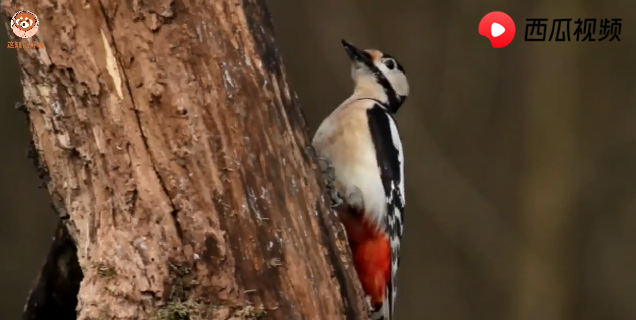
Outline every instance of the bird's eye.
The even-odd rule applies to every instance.
[[[387,68],[391,70],[395,68],[395,61],[392,59],[386,59],[385,61],[384,59],[384,64],[385,64]]]

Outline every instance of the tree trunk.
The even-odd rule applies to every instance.
[[[43,49],[17,49],[21,65],[25,102],[39,164],[55,207],[67,227],[79,264],[83,275],[77,296],[77,319],[290,319],[363,319],[367,314],[341,227],[322,195],[324,186],[307,135],[297,99],[287,84],[283,65],[274,43],[272,26],[264,1],[253,0],[177,1],[172,0],[138,1],[26,1],[3,1],[4,14],[10,16],[22,7],[38,15],[41,27],[33,40],[45,43]],[[63,264],[46,264],[39,282],[50,276],[66,270]],[[38,285],[31,298],[43,297],[57,286]],[[28,319],[47,319],[51,316],[33,311]]]

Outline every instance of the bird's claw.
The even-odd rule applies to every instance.
[[[331,208],[336,208],[342,205],[344,202],[338,191],[337,191],[334,187],[330,193],[331,202],[332,200]]]
[[[332,164],[330,160],[326,158],[318,157],[318,158],[322,163],[321,167],[321,171],[323,174],[327,188],[328,188],[330,197],[332,202],[331,207],[334,208],[338,207],[344,203],[339,191],[336,189],[335,184],[336,177],[335,176],[335,169]]]

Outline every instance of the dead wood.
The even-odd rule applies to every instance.
[[[77,294],[77,319],[285,319],[363,319],[366,312],[339,222],[323,200],[324,188],[308,138],[298,100],[289,87],[280,55],[276,50],[270,18],[263,1],[89,1],[25,1],[3,1],[4,14],[9,17],[22,7],[39,15],[40,29],[34,38],[22,42],[43,42],[45,47],[18,49],[25,103],[39,165],[54,204],[69,232],[62,252],[75,252],[82,276],[69,277],[68,289],[81,280]],[[34,291],[46,298],[62,287],[46,285],[60,271],[56,259],[55,247]],[[29,306],[38,299],[32,293],[25,319],[53,319]]]

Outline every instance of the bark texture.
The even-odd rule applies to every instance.
[[[341,227],[323,197],[323,186],[296,97],[286,81],[284,69],[273,39],[273,30],[264,0],[175,1],[171,0],[141,1],[3,1],[3,9],[6,17],[23,8],[38,14],[40,28],[35,40],[44,42],[44,49],[20,49],[19,54],[26,107],[39,164],[55,205],[73,241],[82,275],[78,296],[77,319],[296,319],[362,319],[366,313]],[[46,269],[38,282],[48,281]]]

